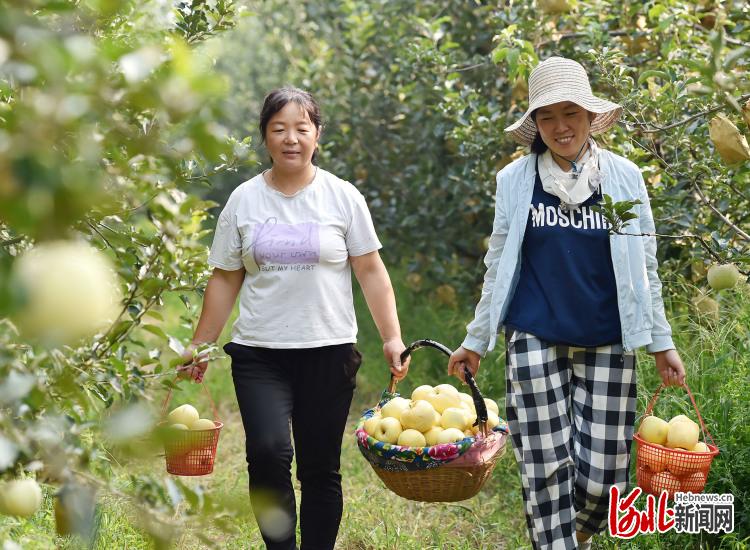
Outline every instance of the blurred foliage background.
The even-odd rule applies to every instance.
[[[486,237],[492,228],[496,171],[525,152],[501,132],[526,109],[526,77],[537,62],[554,54],[575,58],[587,67],[595,93],[624,105],[623,121],[599,139],[603,146],[636,162],[645,176],[656,220],[665,301],[704,416],[722,450],[707,490],[735,493],[736,536],[672,537],[676,544],[734,545],[750,532],[750,464],[749,404],[750,380],[747,284],[718,292],[706,285],[706,269],[713,263],[734,262],[747,276],[750,208],[750,165],[743,156],[729,157],[709,131],[709,121],[721,114],[734,124],[739,144],[750,123],[748,67],[750,8],[745,1],[617,0],[570,0],[434,2],[372,0],[244,1],[7,0],[0,4],[0,467],[3,479],[31,476],[44,483],[45,495],[84,494],[72,507],[84,510],[78,533],[90,539],[96,501],[85,494],[116,495],[143,513],[136,523],[158,548],[169,546],[188,525],[199,536],[204,523],[231,531],[237,504],[195,484],[126,465],[137,459],[153,462],[153,449],[143,441],[157,421],[165,389],[175,387],[192,399],[199,394],[173,380],[174,359],[197,319],[207,272],[206,255],[216,212],[233,188],[268,164],[256,127],[264,94],[287,83],[311,90],[321,104],[325,121],[319,164],[356,185],[367,197],[397,289],[405,341],[429,336],[457,346],[480,292]],[[85,338],[69,340],[24,331],[19,320],[33,298],[35,281],[18,280],[19,257],[59,240],[89,242],[115,269],[119,281],[117,313]],[[370,403],[383,383],[376,334],[359,309],[365,358],[357,407]],[[479,380],[495,397],[502,394],[502,351],[495,350]],[[48,306],[71,317],[83,315],[85,296],[62,292]],[[642,355],[640,396],[645,401],[657,385],[650,359]],[[440,358],[424,358],[420,383],[440,377],[444,367]],[[664,411],[688,411],[682,395],[665,398]],[[210,386],[231,407],[231,383]],[[45,270],[63,275],[69,267],[51,264]]]

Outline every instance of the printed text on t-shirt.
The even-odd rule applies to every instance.
[[[531,216],[533,227],[555,226],[566,227],[572,226],[577,229],[609,229],[610,225],[608,221],[590,207],[585,205],[577,209],[566,212],[559,206],[545,206],[542,202],[537,205],[530,205]]]
[[[308,264],[318,264],[320,259],[320,248],[319,225],[314,222],[309,222],[291,225],[278,223],[276,217],[271,217],[264,222],[255,226],[253,239],[251,245],[256,264],[260,266],[267,264],[285,264],[289,265]]]

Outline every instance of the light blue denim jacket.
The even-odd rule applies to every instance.
[[[498,173],[494,224],[485,261],[487,267],[481,297],[475,311],[475,317],[467,327],[467,335],[462,346],[483,356],[494,347],[498,333],[504,320],[519,278],[520,270],[521,247],[527,224],[536,174],[536,154],[530,154],[513,162]],[[666,319],[661,292],[662,285],[657,273],[656,240],[653,236],[645,237],[610,234],[612,264],[614,269],[624,349],[630,351],[645,345],[650,353],[674,348],[670,326]],[[614,201],[641,199],[642,204],[633,207],[638,218],[630,221],[624,231],[630,233],[655,233],[655,228],[647,191],[639,168],[629,160],[608,151],[600,150],[600,168],[603,173],[602,192],[611,196]]]

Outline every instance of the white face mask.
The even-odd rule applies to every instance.
[[[544,191],[554,195],[560,198],[562,210],[575,210],[592,195],[600,186],[603,177],[598,166],[599,149],[593,139],[589,139],[589,149],[575,165],[580,171],[573,170],[566,172],[555,162],[549,149],[539,157],[539,174]]]

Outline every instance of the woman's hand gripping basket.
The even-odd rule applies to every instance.
[[[656,391],[651,400],[639,425],[638,433],[634,436],[637,446],[636,473],[638,486],[648,493],[658,496],[665,490],[671,499],[676,492],[702,492],[706,483],[712,459],[720,453],[711,435],[706,428],[694,398],[686,384],[684,387],[690,398],[698,418],[700,426],[685,415],[676,416],[668,422],[652,415],[653,408],[660,391],[666,386],[662,384]],[[699,441],[701,431],[703,435],[703,441]]]
[[[392,376],[390,385],[375,408],[365,411],[355,430],[359,449],[388,489],[406,499],[425,502],[453,502],[470,498],[477,494],[491,474],[496,462],[504,453],[508,431],[506,422],[500,421],[496,410],[488,411],[487,403],[480,392],[470,372],[465,370],[465,378],[471,389],[471,396],[460,394],[452,385],[425,386],[415,389],[412,401],[395,394],[396,381]],[[441,344],[430,340],[420,340],[413,343],[402,353],[401,360],[405,361],[413,351],[422,347],[433,347],[450,356],[450,350]]]
[[[223,423],[218,420],[218,413],[207,387],[201,382],[202,387],[208,396],[214,416],[214,420],[200,418],[196,409],[190,405],[182,405],[171,411],[169,415],[165,414],[173,392],[170,388],[162,408],[162,417],[166,419],[159,425],[159,433],[164,445],[167,473],[183,476],[198,476],[210,474],[213,470],[216,454],[219,436]]]

